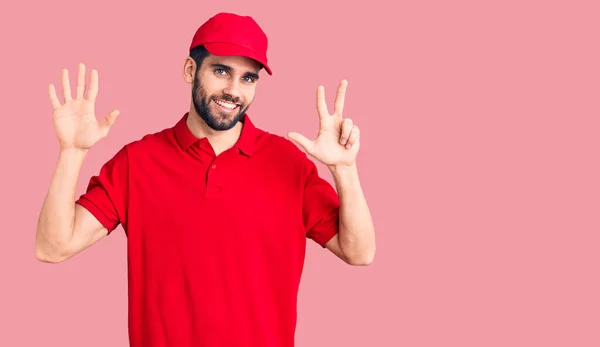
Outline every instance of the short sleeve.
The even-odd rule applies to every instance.
[[[307,237],[313,240],[324,248],[326,243],[337,234],[339,227],[339,208],[340,204],[338,195],[331,184],[318,175],[318,171],[314,163],[307,159],[306,169],[307,174],[305,182],[303,197],[303,219]]]
[[[98,175],[92,176],[89,182],[85,193],[80,196],[76,203],[82,206],[95,216],[102,225],[108,229],[109,233],[113,231],[120,223],[123,224],[125,220],[128,192],[128,160],[126,147],[123,147],[108,161],[103,165]]]

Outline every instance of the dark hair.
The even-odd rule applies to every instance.
[[[198,71],[203,61],[209,54],[209,53],[206,48],[202,45],[200,45],[190,50],[189,56],[195,61],[197,66],[197,69],[196,74]]]

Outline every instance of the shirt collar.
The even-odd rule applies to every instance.
[[[253,153],[255,143],[261,131],[255,127],[247,113],[239,120],[244,124],[239,138],[234,147],[238,149],[245,154],[249,156]],[[189,112],[186,112],[180,120],[176,124],[174,127],[174,131],[176,139],[182,150],[186,151],[189,147],[198,142],[208,140],[205,138],[199,139],[191,132],[186,123]]]

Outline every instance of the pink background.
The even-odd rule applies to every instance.
[[[324,83],[330,105],[339,79],[349,79],[345,114],[362,128],[362,143],[358,167],[375,222],[379,249],[372,267],[349,267],[311,243],[301,286],[297,346],[463,346],[600,346],[600,233],[600,148],[600,57],[598,9],[597,1],[426,1],[394,2],[304,1],[295,3],[246,1],[210,2],[172,0],[151,4],[147,1],[54,1],[3,3],[0,7],[2,127],[1,210],[3,239],[0,245],[0,346],[127,346],[125,240],[122,229],[66,263],[55,265],[39,263],[34,256],[34,240],[37,218],[59,153],[46,89],[49,83],[60,85],[60,68],[69,68],[73,79],[79,61],[99,70],[101,83],[97,107],[98,118],[117,107],[122,112],[109,136],[97,144],[86,160],[77,192],[82,192],[90,176],[125,143],[174,124],[188,108],[190,91],[180,75],[187,48],[197,26],[219,10],[252,15],[269,35],[272,75],[262,77],[256,101],[250,112],[257,125],[279,134],[297,130],[312,138],[318,122],[314,99],[317,84]]]

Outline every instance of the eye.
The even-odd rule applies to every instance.
[[[243,78],[245,79],[244,80],[248,83],[252,83],[254,82],[254,78],[252,77],[247,76]]]
[[[216,68],[215,71],[217,74],[222,75],[220,74],[224,74],[226,73],[224,69],[220,68]]]

